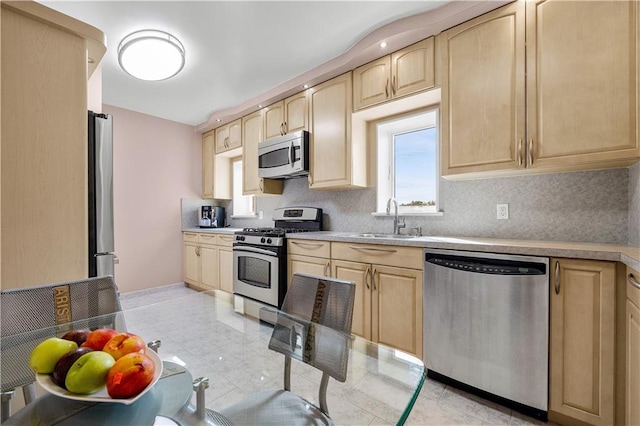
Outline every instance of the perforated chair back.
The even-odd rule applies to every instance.
[[[0,302],[1,314],[0,329],[2,362],[0,366],[1,390],[5,392],[34,383],[35,375],[28,365],[29,355],[36,345],[48,337],[61,336],[71,329],[69,322],[81,321],[72,327],[92,329],[106,327],[124,331],[126,327],[123,316],[116,314],[122,310],[117,289],[112,276],[105,276],[33,287],[4,290],[0,292]]]

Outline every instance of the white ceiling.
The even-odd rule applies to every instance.
[[[40,1],[45,5],[96,27],[107,35],[108,49],[102,63],[103,103],[191,125],[202,125],[244,103],[260,102],[261,96],[299,77],[347,53],[373,31],[379,33],[395,21],[447,5],[447,0],[422,1],[217,1]],[[186,65],[180,74],[169,80],[158,82],[144,82],[131,77],[118,67],[117,46],[126,35],[136,30],[152,28],[170,32],[186,46]],[[466,2],[468,10],[474,2]]]

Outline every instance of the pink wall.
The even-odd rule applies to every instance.
[[[115,250],[120,262],[115,268],[115,278],[120,292],[125,293],[179,282],[183,281],[182,259],[181,198],[199,198],[201,193],[201,136],[193,131],[195,127],[103,104],[103,112],[114,115],[114,200]]]

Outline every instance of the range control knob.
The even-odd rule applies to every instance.
[[[265,238],[263,238],[265,237],[261,238],[261,243],[265,243]]]
[[[267,241],[268,244],[271,244],[272,243],[272,239],[270,238],[268,238]]]

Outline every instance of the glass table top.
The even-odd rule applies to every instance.
[[[154,387],[158,388],[130,406],[112,403],[86,404],[68,411],[68,424],[77,423],[79,410],[95,424],[114,424],[108,414],[126,419],[118,410],[137,410],[136,423],[122,419],[121,424],[152,424],[155,417],[178,418],[187,405],[196,405],[191,381],[204,376],[210,380],[204,398],[208,410],[223,410],[248,395],[267,389],[282,389],[284,356],[267,348],[274,329],[272,325],[234,312],[231,297],[226,293],[213,291],[198,293],[105,316],[2,338],[2,385],[5,390],[12,378],[19,380],[21,375],[29,374],[28,361],[32,347],[48,337],[61,336],[70,329],[108,327],[137,334],[146,341],[161,340],[158,352],[167,370],[183,373],[161,378]],[[349,336],[349,357],[347,377],[344,383],[331,379],[328,386],[327,397],[329,415],[337,425],[367,424],[376,418],[392,424],[403,424],[409,414],[424,381],[426,372],[420,360],[406,353],[353,336]],[[291,391],[317,405],[321,372],[306,364],[294,359],[291,372]],[[60,408],[68,401],[44,392],[43,396],[13,415],[6,424],[47,424],[48,420],[40,417],[48,403]],[[57,422],[65,425],[57,411]]]

